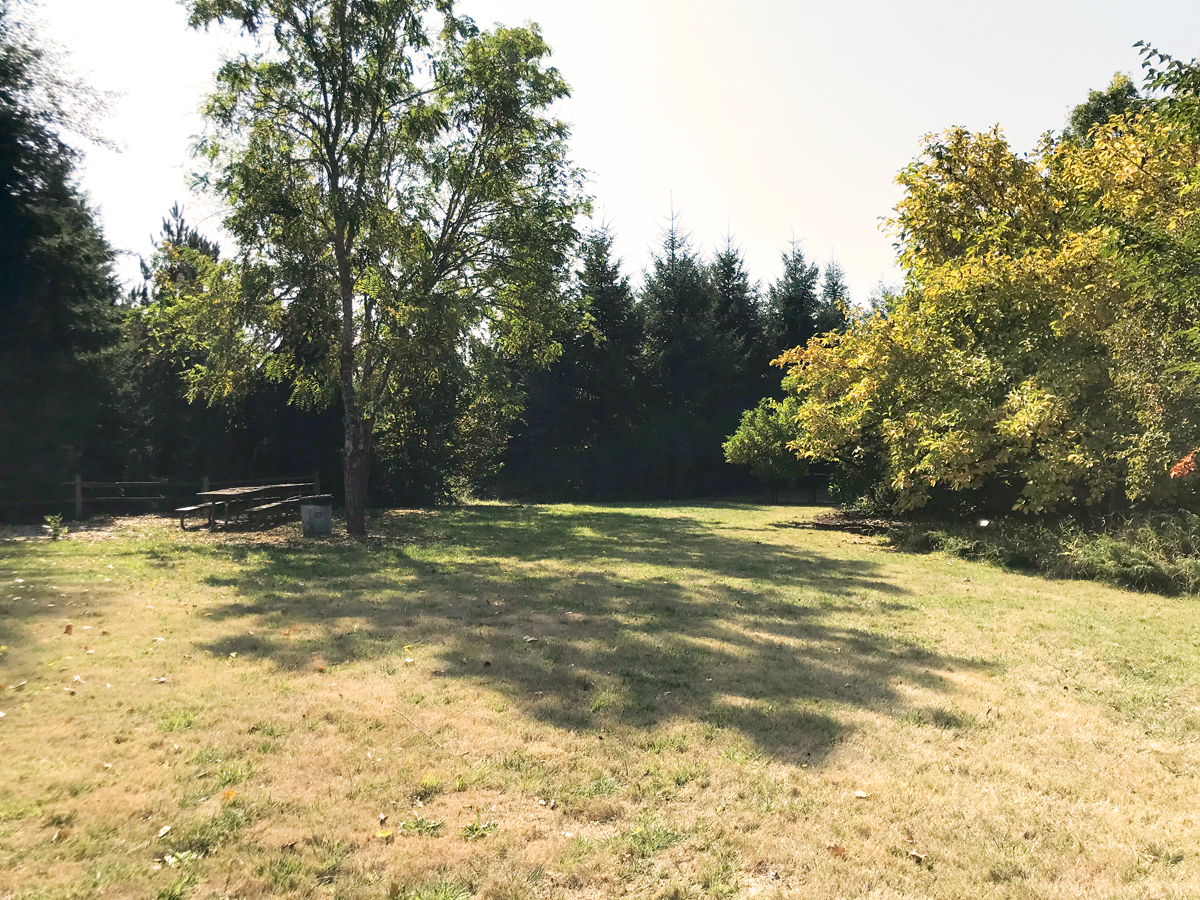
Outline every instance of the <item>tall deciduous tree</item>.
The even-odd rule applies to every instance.
[[[994,508],[1008,506],[1031,511],[1177,502],[1184,487],[1169,479],[1170,466],[1200,442],[1196,397],[1200,384],[1194,328],[1200,316],[1200,129],[1186,127],[1187,95],[1182,90],[1160,107],[1112,117],[1088,132],[1088,141],[1045,141],[1032,158],[1013,153],[998,128],[977,135],[958,128],[928,139],[924,152],[898,179],[906,189],[896,220],[907,286],[889,302],[886,319],[877,315],[856,320],[845,334],[813,341],[786,357],[793,366],[785,383],[798,393],[796,449],[806,458],[844,461],[873,456],[881,459],[898,507],[918,508],[949,488]]]
[[[415,383],[438,377],[448,352],[462,356],[478,338],[509,351],[548,360],[556,350],[548,337],[562,310],[557,289],[575,233],[573,221],[584,206],[579,176],[566,159],[567,128],[548,109],[569,90],[557,71],[544,65],[549,50],[536,27],[481,31],[443,0],[190,0],[192,26],[231,21],[270,47],[226,62],[205,110],[210,127],[197,149],[212,166],[207,184],[230,205],[226,225],[239,244],[239,258],[223,262],[196,258],[204,290],[185,293],[176,304],[176,329],[207,361],[191,370],[193,390],[213,402],[244,385],[246,373],[261,368],[294,386],[297,399],[319,403],[340,396],[344,425],[344,480],[348,530],[363,533],[369,467],[376,434],[405,419],[405,397]],[[442,23],[436,34],[428,27],[435,12]]]

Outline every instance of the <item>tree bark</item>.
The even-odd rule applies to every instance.
[[[357,535],[366,534],[365,515],[369,474],[369,451],[362,417],[358,406],[354,375],[355,369],[354,283],[348,251],[345,246],[345,229],[339,225],[334,247],[337,266],[342,314],[339,362],[339,378],[343,402],[344,444],[343,468],[347,533]]]

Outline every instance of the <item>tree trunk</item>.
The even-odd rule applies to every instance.
[[[369,474],[369,453],[363,445],[362,422],[357,420],[357,429],[352,429],[350,423],[346,423],[346,432],[344,468],[345,513],[348,534],[366,534],[365,515]],[[352,430],[357,431],[356,437],[352,439],[351,434]]]
[[[342,316],[339,355],[339,377],[343,403],[344,437],[344,454],[343,465],[347,533],[357,535],[366,534],[365,513],[369,473],[369,449],[363,420],[359,410],[355,385],[355,355],[354,292],[349,253],[345,245],[345,230],[339,226],[334,250],[337,264]]]

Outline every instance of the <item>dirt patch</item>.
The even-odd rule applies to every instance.
[[[776,528],[792,528],[829,531],[836,531],[863,536],[874,536],[884,534],[895,524],[892,520],[879,517],[858,516],[848,513],[835,511],[819,514],[807,520],[798,520],[769,523]]]

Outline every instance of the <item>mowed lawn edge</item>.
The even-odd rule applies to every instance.
[[[956,559],[895,553],[877,540],[810,527],[817,509],[719,502],[662,506],[476,506],[374,515],[369,539],[304,540],[292,524],[267,532],[185,533],[166,519],[129,518],[58,541],[0,541],[0,897],[496,897],[703,896],[942,897],[1183,897],[1200,895],[1196,790],[1199,625],[1193,601],[1023,575]]]

